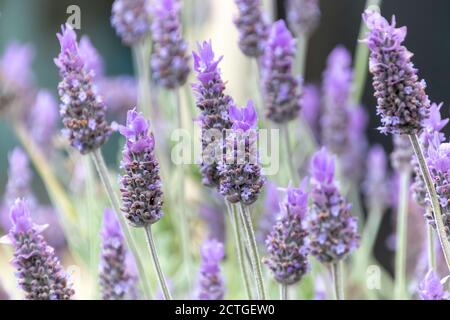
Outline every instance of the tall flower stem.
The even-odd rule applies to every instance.
[[[280,284],[280,300],[288,300],[288,289],[287,285],[283,284]]]
[[[447,266],[450,271],[450,245],[446,234],[446,230],[443,222],[441,210],[435,187],[433,182],[424,156],[417,135],[409,135],[416,157],[417,157],[422,176],[425,182],[427,190],[428,195],[431,200],[432,208],[436,224],[437,233]]]
[[[266,298],[265,290],[264,286],[260,260],[256,241],[253,227],[249,210],[248,206],[246,206],[242,203],[240,203],[239,206],[241,217],[243,221],[245,233],[246,233],[247,245],[248,253],[249,253],[252,266],[252,270],[255,280],[257,289],[258,299],[261,300],[265,300]]]
[[[335,297],[336,300],[344,300],[344,290],[343,269],[343,261],[338,261],[340,262],[334,263],[331,266],[332,276],[333,280]]]
[[[428,263],[429,269],[436,270],[436,260],[435,241],[435,237],[434,230],[431,225],[427,224],[427,243]]]
[[[180,234],[181,242],[181,246],[184,263],[185,267],[187,283],[190,289],[192,284],[191,277],[190,269],[191,263],[191,257],[189,247],[190,242],[189,239],[189,222],[186,216],[186,211],[185,184],[184,161],[183,157],[183,163],[179,164],[177,169],[178,169],[180,179],[178,185],[178,192],[179,210],[177,210],[179,214],[178,226]],[[180,98],[180,88],[175,91],[176,104],[178,123],[178,129],[182,130],[183,128],[181,99]]]
[[[297,184],[298,180],[298,173],[293,162],[293,154],[291,144],[289,131],[288,124],[284,124],[281,129],[284,136],[285,143],[286,147],[287,157],[290,173],[290,176],[295,184]]]
[[[150,119],[151,111],[151,107],[150,87],[151,83],[150,78],[150,63],[151,47],[151,43],[150,39],[145,39],[132,47],[133,57],[135,70],[138,82],[138,110],[141,111],[146,119]]]
[[[366,44],[359,41],[357,45],[355,53],[354,72],[353,88],[352,89],[351,100],[352,104],[356,106],[360,103],[366,82],[368,67],[368,61],[369,49]],[[382,0],[366,0],[365,8],[370,7],[374,9],[377,8],[379,11],[379,7],[381,4]],[[367,33],[368,30],[364,21],[361,21],[360,30],[359,29],[358,40],[363,39]]]
[[[235,207],[226,201],[226,204],[231,222],[233,227],[235,242],[237,252],[238,262],[240,267],[241,273],[248,299],[252,300],[252,295],[248,273],[248,271],[245,263],[243,239],[242,239],[239,225],[240,219]]]
[[[406,264],[407,242],[407,226],[408,204],[409,196],[410,172],[409,168],[400,172],[400,183],[399,202],[397,216],[397,227],[396,236],[397,240],[395,262],[395,295],[396,299],[401,299],[405,298],[406,288]]]
[[[166,281],[160,265],[157,253],[156,246],[155,246],[151,230],[151,226],[149,223],[145,228],[146,235],[147,241],[152,258],[155,270],[156,271],[160,287],[163,294],[165,300],[172,300],[172,298]]]
[[[107,194],[111,204],[116,214],[124,234],[126,243],[128,247],[132,253],[135,260],[140,275],[142,287],[145,294],[147,298],[151,297],[150,283],[148,279],[147,274],[143,266],[142,260],[138,252],[137,246],[132,236],[124,217],[121,213],[120,202],[116,193],[115,193],[111,183],[108,170],[100,149],[96,149],[98,150],[93,151],[91,155],[97,171]]]
[[[308,39],[307,35],[303,34],[297,37],[297,49],[295,61],[295,73],[304,78],[306,60],[307,56],[308,43]]]

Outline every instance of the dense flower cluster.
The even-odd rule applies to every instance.
[[[291,285],[299,281],[306,274],[309,269],[308,255],[309,251],[308,246],[308,235],[306,223],[306,216],[308,208],[308,193],[304,192],[304,186],[300,188],[287,187],[286,192],[287,194],[286,199],[282,205],[283,213],[281,217],[276,223],[266,240],[266,245],[269,256],[264,258],[263,262],[268,265],[277,281],[282,284]]]
[[[328,56],[326,69],[323,74],[323,81],[324,111],[321,119],[322,137],[322,141],[327,148],[333,153],[337,155],[341,155],[346,151],[349,144],[349,133],[347,129],[350,121],[349,100],[352,79],[353,75],[351,63],[351,56],[348,50],[341,46],[337,46]]]
[[[419,295],[422,300],[450,300],[450,294],[444,290],[444,288],[440,280],[437,275],[433,270],[429,270],[424,279],[419,286]]]
[[[12,207],[10,212],[11,220],[13,225],[9,233],[4,240],[12,244],[14,248],[14,255],[12,263],[16,271],[16,275],[19,285],[25,293],[25,298],[29,300],[69,300],[74,294],[67,276],[62,267],[59,260],[54,253],[54,249],[47,244],[41,233],[47,226],[37,226],[32,222],[29,210],[25,201],[18,199]]]
[[[221,148],[224,132],[224,130],[231,128],[232,124],[228,112],[229,106],[233,103],[232,98],[224,93],[225,89],[225,84],[221,78],[220,71],[218,65],[222,59],[222,56],[216,59],[213,52],[211,42],[198,43],[198,53],[193,52],[194,64],[194,68],[197,74],[197,78],[198,82],[192,85],[197,105],[201,112],[198,120],[200,123],[202,131],[202,158],[201,167],[202,183],[207,186],[212,187],[218,187],[219,183],[219,173],[217,169],[217,164],[220,159],[221,150],[216,150],[216,148],[211,148],[210,144],[215,143]],[[213,140],[216,131],[219,141]]]
[[[126,247],[123,234],[114,212],[110,209],[106,209],[104,213],[103,222],[103,227],[101,233],[102,238],[100,262],[99,267],[99,276],[102,299],[107,300],[116,300],[131,299],[136,291],[137,279],[136,275],[132,273],[133,270],[128,268],[127,259],[132,259]]]
[[[67,25],[62,27],[62,33],[57,35],[61,46],[61,51],[55,62],[59,69],[62,80],[58,86],[58,90],[61,100],[60,112],[65,127],[64,134],[69,138],[70,144],[82,154],[86,154],[99,148],[107,141],[111,133],[111,129],[106,121],[105,116],[106,108],[100,96],[96,93],[93,81],[93,72],[86,68],[85,62],[80,54],[75,33],[71,26]]]
[[[202,260],[200,268],[198,295],[199,300],[224,300],[225,290],[224,282],[221,273],[219,263],[224,257],[224,249],[223,244],[214,239],[206,240],[201,249],[201,256]]]
[[[169,89],[174,89],[183,85],[186,81],[190,71],[189,64],[189,58],[187,54],[187,43],[182,37],[180,15],[180,5],[179,0],[156,0],[153,11],[152,33],[153,47],[153,51],[151,59],[151,66],[153,78],[155,82]]]
[[[121,38],[123,43],[130,46],[137,44],[142,40],[150,33],[151,25],[150,19],[151,7],[151,2],[148,0],[115,0],[112,7],[111,23],[116,31],[117,35]]]
[[[338,190],[334,180],[335,160],[328,153],[324,147],[313,156],[311,163],[311,178],[312,188],[311,195],[313,202],[308,219],[309,224],[310,244],[311,254],[317,258],[321,263],[335,263],[343,259],[350,253],[358,247],[360,238],[357,232],[357,221],[350,213],[351,205],[347,203]]]
[[[246,107],[240,109],[235,106],[231,106],[229,112],[233,124],[231,132],[227,135],[226,148],[226,154],[223,160],[219,163],[218,167],[220,178],[220,192],[229,202],[234,203],[240,202],[246,205],[249,205],[256,201],[265,182],[265,178],[261,174],[261,168],[256,144],[257,140],[257,132],[255,128],[257,120],[257,115],[252,101],[249,101]]]
[[[159,174],[159,165],[155,156],[155,141],[153,136],[149,131],[149,123],[144,118],[142,114],[133,109],[128,112],[126,126],[120,126],[119,131],[126,139],[121,166],[124,172],[120,179],[122,199],[122,210],[131,226],[142,227],[156,222],[162,217],[163,213],[161,209],[163,202],[162,184]]]
[[[297,118],[300,110],[300,101],[299,80],[293,76],[293,63],[295,55],[295,40],[282,19],[273,24],[267,43],[263,59],[262,81],[264,100],[266,107],[266,117],[277,123],[284,123],[293,119]]]
[[[381,124],[380,131],[384,133],[403,134],[416,134],[422,129],[424,121],[427,117],[430,104],[428,97],[425,92],[426,85],[424,80],[419,81],[416,69],[411,61],[412,54],[402,44],[406,36],[406,27],[396,28],[395,16],[392,20],[391,24],[376,11],[366,10],[363,18],[369,30],[368,38],[364,40],[370,49],[369,69],[373,76],[373,85],[377,102],[377,113],[381,115]]]
[[[287,20],[290,27],[297,36],[304,35],[309,35],[315,30],[319,23],[321,14],[319,6],[318,0],[288,0],[287,3],[287,11],[286,9]]]
[[[261,0],[235,0],[239,10],[239,15],[235,17],[234,22],[239,32],[239,47],[244,54],[251,57],[260,57],[264,52],[265,43],[267,39],[269,26],[261,10]]]

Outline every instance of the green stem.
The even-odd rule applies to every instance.
[[[151,224],[149,224],[145,227],[146,237],[147,241],[151,255],[155,270],[158,278],[159,284],[165,300],[172,300],[172,298],[169,290],[163,273],[160,265],[157,253],[156,246],[155,246],[151,230]]]
[[[431,225],[427,222],[427,245],[428,261],[429,269],[436,270],[436,260],[435,241],[435,237],[434,230]],[[426,209],[429,210],[429,208]]]
[[[335,299],[338,300],[344,300],[344,290],[343,269],[343,261],[340,261],[332,264],[331,267],[334,289]]]
[[[410,174],[410,169],[400,171],[400,184],[399,201],[397,215],[396,247],[395,266],[395,295],[396,299],[404,299],[406,291],[406,265],[407,243],[407,227],[408,205],[409,196]]]
[[[382,210],[375,208],[370,211],[365,230],[361,243],[361,246],[364,250],[364,265],[367,266],[371,254],[372,254],[375,244],[376,240],[383,216]]]
[[[116,214],[122,230],[124,234],[126,243],[128,247],[132,253],[135,260],[139,272],[144,293],[149,300],[151,296],[150,282],[149,282],[140,256],[138,252],[137,246],[132,236],[124,217],[121,213],[121,209],[120,202],[113,188],[110,180],[109,173],[100,149],[97,149],[91,153],[92,159],[94,163],[98,173],[109,199],[112,206]]]
[[[252,271],[255,279],[258,297],[259,300],[265,300],[266,298],[260,261],[257,245],[254,232],[250,214],[248,206],[246,206],[242,203],[240,203],[239,206],[241,217],[243,221],[244,225],[244,229],[246,234],[247,244],[247,249],[250,256],[251,263],[252,267]]]
[[[252,299],[252,295],[248,273],[248,271],[245,263],[243,239],[241,237],[239,222],[240,222],[239,215],[238,215],[234,206],[225,201],[233,228],[236,247],[237,253],[238,262],[240,267],[241,273],[248,299],[250,300]]]
[[[438,198],[434,184],[432,179],[421,148],[417,135],[409,135],[416,156],[418,161],[422,176],[425,182],[428,194],[431,200],[432,208],[434,215],[436,226],[438,236],[443,253],[448,268],[450,271],[450,244],[449,244],[446,232],[446,228],[443,221],[441,210]]]
[[[288,289],[287,285],[283,284],[280,284],[280,300],[288,300]]]
[[[308,43],[308,36],[304,34],[298,36],[297,41],[297,50],[295,60],[295,68],[296,74],[297,74],[303,78],[304,78],[305,68],[307,55]]]
[[[359,41],[357,45],[355,53],[354,72],[353,88],[352,89],[351,101],[353,105],[357,105],[360,103],[366,82],[367,75],[368,69],[368,60],[369,50],[366,44]],[[362,19],[360,26],[358,40],[362,40],[366,37],[368,30],[366,24]],[[371,7],[371,8],[380,10],[378,9],[381,4],[381,0],[367,0],[366,3],[365,8]]]
[[[143,113],[143,114],[146,119],[150,119],[151,102],[150,91],[150,63],[151,47],[151,43],[150,39],[145,39],[132,47],[133,56],[135,71],[138,81],[138,110]]]
[[[295,185],[297,184],[298,180],[298,173],[293,162],[293,153],[291,147],[288,124],[284,125],[283,125],[281,129],[283,132],[286,148],[287,155],[287,159],[290,172],[290,176],[292,179]]]

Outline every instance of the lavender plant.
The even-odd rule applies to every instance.
[[[440,280],[437,275],[433,270],[429,270],[422,282],[420,283],[419,290],[419,295],[422,300],[450,300],[450,294],[444,290],[443,286]]]
[[[198,297],[201,300],[223,300],[225,293],[225,287],[219,264],[224,257],[224,249],[223,244],[214,239],[210,239],[205,241],[201,248],[201,256],[202,260],[200,268],[199,280]]]

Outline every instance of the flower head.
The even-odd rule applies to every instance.
[[[62,80],[58,86],[58,90],[61,100],[60,112],[65,128],[63,132],[68,137],[70,144],[82,154],[86,154],[101,147],[108,139],[111,133],[111,129],[105,118],[106,108],[101,97],[97,94],[93,81],[93,71],[86,69],[86,62],[81,55],[76,40],[76,34],[71,26],[68,24],[62,27],[62,32],[57,35],[61,46],[61,51],[55,62],[59,69]]]
[[[319,6],[318,0],[288,0],[286,13],[288,22],[290,27],[298,37],[305,34],[309,35],[315,30],[319,23],[320,18],[321,14]]]
[[[257,116],[253,101],[249,100],[246,106],[241,109],[232,104],[229,109],[229,115],[232,122],[232,129],[237,130],[247,131],[254,128],[257,122]]]
[[[300,110],[300,103],[299,80],[292,75],[293,64],[295,53],[295,41],[282,19],[273,24],[267,43],[263,59],[262,82],[264,99],[266,106],[266,116],[271,120],[277,123],[284,123],[297,117]]]
[[[444,290],[443,286],[440,280],[437,275],[434,271],[430,269],[427,273],[425,277],[419,286],[419,295],[422,300],[450,300],[450,294]]]
[[[201,256],[202,260],[200,268],[199,283],[199,291],[198,298],[202,300],[220,300],[224,299],[225,290],[224,283],[221,273],[219,263],[224,257],[224,249],[223,244],[214,239],[206,240],[201,249]]]
[[[376,11],[366,10],[363,14],[363,18],[369,30],[368,38],[364,40],[370,48],[369,69],[373,76],[373,85],[377,102],[377,113],[381,115],[381,124],[380,131],[384,133],[401,134],[415,134],[421,130],[428,115],[430,102],[425,92],[426,85],[424,80],[419,81],[416,69],[411,61],[412,54],[401,44],[405,39],[407,31],[405,27],[396,28],[395,16],[390,23]]]
[[[161,218],[163,214],[161,210],[163,202],[161,186],[162,186],[159,174],[159,165],[156,159],[154,149],[155,143],[153,135],[149,131],[149,124],[142,114],[133,109],[128,111],[126,126],[120,126],[119,131],[126,139],[121,166],[124,172],[120,179],[122,199],[123,203],[122,210],[126,218],[131,225],[137,227],[145,227],[146,225],[155,223]]]

